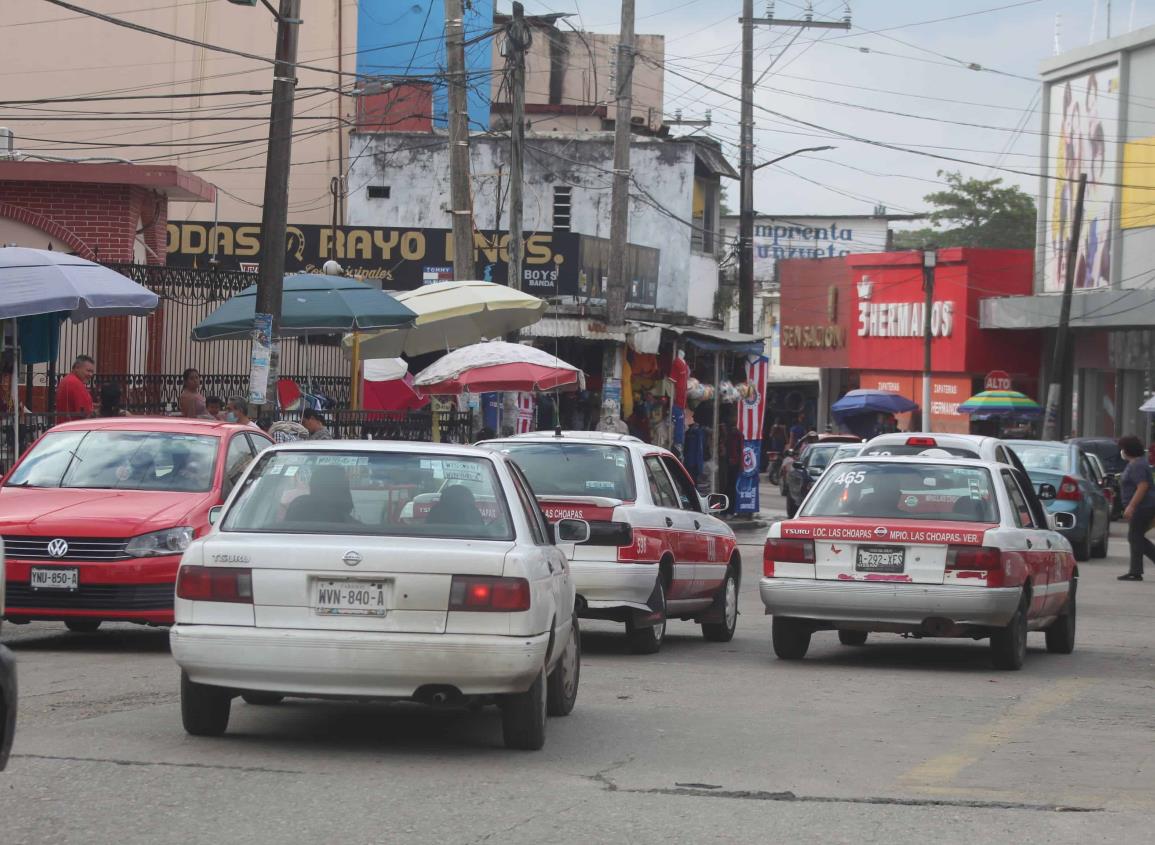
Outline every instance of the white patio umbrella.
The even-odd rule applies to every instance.
[[[11,319],[14,348],[19,342],[16,319],[47,314],[65,314],[75,323],[101,316],[144,316],[155,310],[160,300],[156,294],[116,271],[71,254],[19,247],[0,247],[0,319]],[[18,459],[20,450],[19,431],[20,409],[18,379],[18,355],[14,355],[12,379],[14,454]]]
[[[354,344],[359,345],[359,354],[365,358],[394,358],[404,354],[411,356],[463,347],[487,339],[499,338],[511,332],[539,322],[548,306],[547,301],[497,283],[481,281],[450,281],[428,284],[416,290],[396,293],[394,297],[417,315],[413,325],[369,332],[346,336],[344,343],[347,354],[351,354]]]
[[[467,390],[476,393],[499,391],[524,391],[584,388],[584,373],[578,368],[544,351],[531,346],[500,341],[491,341],[471,345],[450,352],[417,375],[413,383],[426,394],[439,395],[456,395]]]

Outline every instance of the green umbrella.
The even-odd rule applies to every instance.
[[[388,294],[371,286],[344,277],[313,274],[287,275],[284,280],[279,336],[292,337],[374,330],[410,325],[416,317],[415,313]],[[197,341],[248,338],[252,333],[257,290],[255,284],[243,290],[224,303],[193,328],[193,339]]]
[[[958,406],[958,411],[980,419],[1000,416],[1015,417],[1026,417],[1037,416],[1042,413],[1042,409],[1036,402],[1020,392],[1011,390],[990,390],[976,394]]]

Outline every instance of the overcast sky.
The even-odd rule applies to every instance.
[[[1056,15],[1061,15],[1062,50],[1088,45],[1094,24],[1095,41],[1106,37],[1107,5],[1111,6],[1111,35],[1133,28],[1155,25],[1155,0],[881,0],[852,1],[853,30],[756,29],[754,42],[756,78],[770,67],[757,92],[756,105],[790,117],[858,136],[962,159],[975,164],[944,162],[840,138],[786,121],[756,107],[756,163],[807,145],[837,145],[836,150],[799,156],[757,172],[755,187],[756,209],[769,213],[869,213],[878,203],[894,213],[924,210],[923,196],[941,183],[935,172],[944,167],[982,178],[1001,176],[1035,195],[1039,180],[993,169],[992,164],[1037,173],[1040,126],[1038,69],[1041,61],[1054,53]],[[713,125],[704,131],[722,142],[728,158],[738,163],[740,55],[740,0],[637,0],[636,32],[666,36],[665,112],[670,116],[679,107],[687,119],[712,114]],[[527,13],[572,12],[574,26],[598,32],[618,31],[621,0],[524,0]],[[847,3],[834,0],[813,0],[816,19],[842,19]],[[776,17],[800,17],[806,0],[776,0]],[[755,0],[755,16],[766,15],[766,0]],[[731,206],[737,207],[737,182],[728,189]],[[1000,73],[966,69],[971,62]],[[499,11],[509,11],[509,0],[498,0]]]

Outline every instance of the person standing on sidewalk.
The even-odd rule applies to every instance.
[[[1143,581],[1144,556],[1155,562],[1155,544],[1146,538],[1146,534],[1155,515],[1155,488],[1152,484],[1151,466],[1148,461],[1145,448],[1137,436],[1127,435],[1118,441],[1122,456],[1128,463],[1120,477],[1122,498],[1125,503],[1124,518],[1129,521],[1128,538],[1130,549],[1130,567],[1128,572],[1118,577],[1120,581]]]

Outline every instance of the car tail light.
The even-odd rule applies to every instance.
[[[598,520],[589,520],[590,532],[590,538],[583,545],[624,547],[633,545],[632,527],[629,523]]]
[[[452,578],[449,603],[449,611],[505,612],[516,612],[525,611],[530,608],[530,589],[528,581],[522,578],[456,575]]]
[[[182,566],[179,571],[176,592],[178,598],[194,601],[209,601],[253,604],[251,568],[239,568],[188,566]]]
[[[989,547],[950,545],[947,551],[946,571],[986,573],[985,582],[986,586],[1003,586],[1004,580],[1003,557],[1000,549]]]
[[[937,443],[936,439],[932,437],[911,437],[906,440],[906,445],[910,446],[925,447],[936,447]]]
[[[1077,480],[1069,476],[1064,476],[1061,481],[1058,490],[1056,498],[1060,500],[1079,501],[1083,496]]]
[[[765,577],[774,577],[775,563],[815,563],[815,548],[812,540],[792,539],[779,539],[771,538],[766,541],[764,548],[763,565]]]

